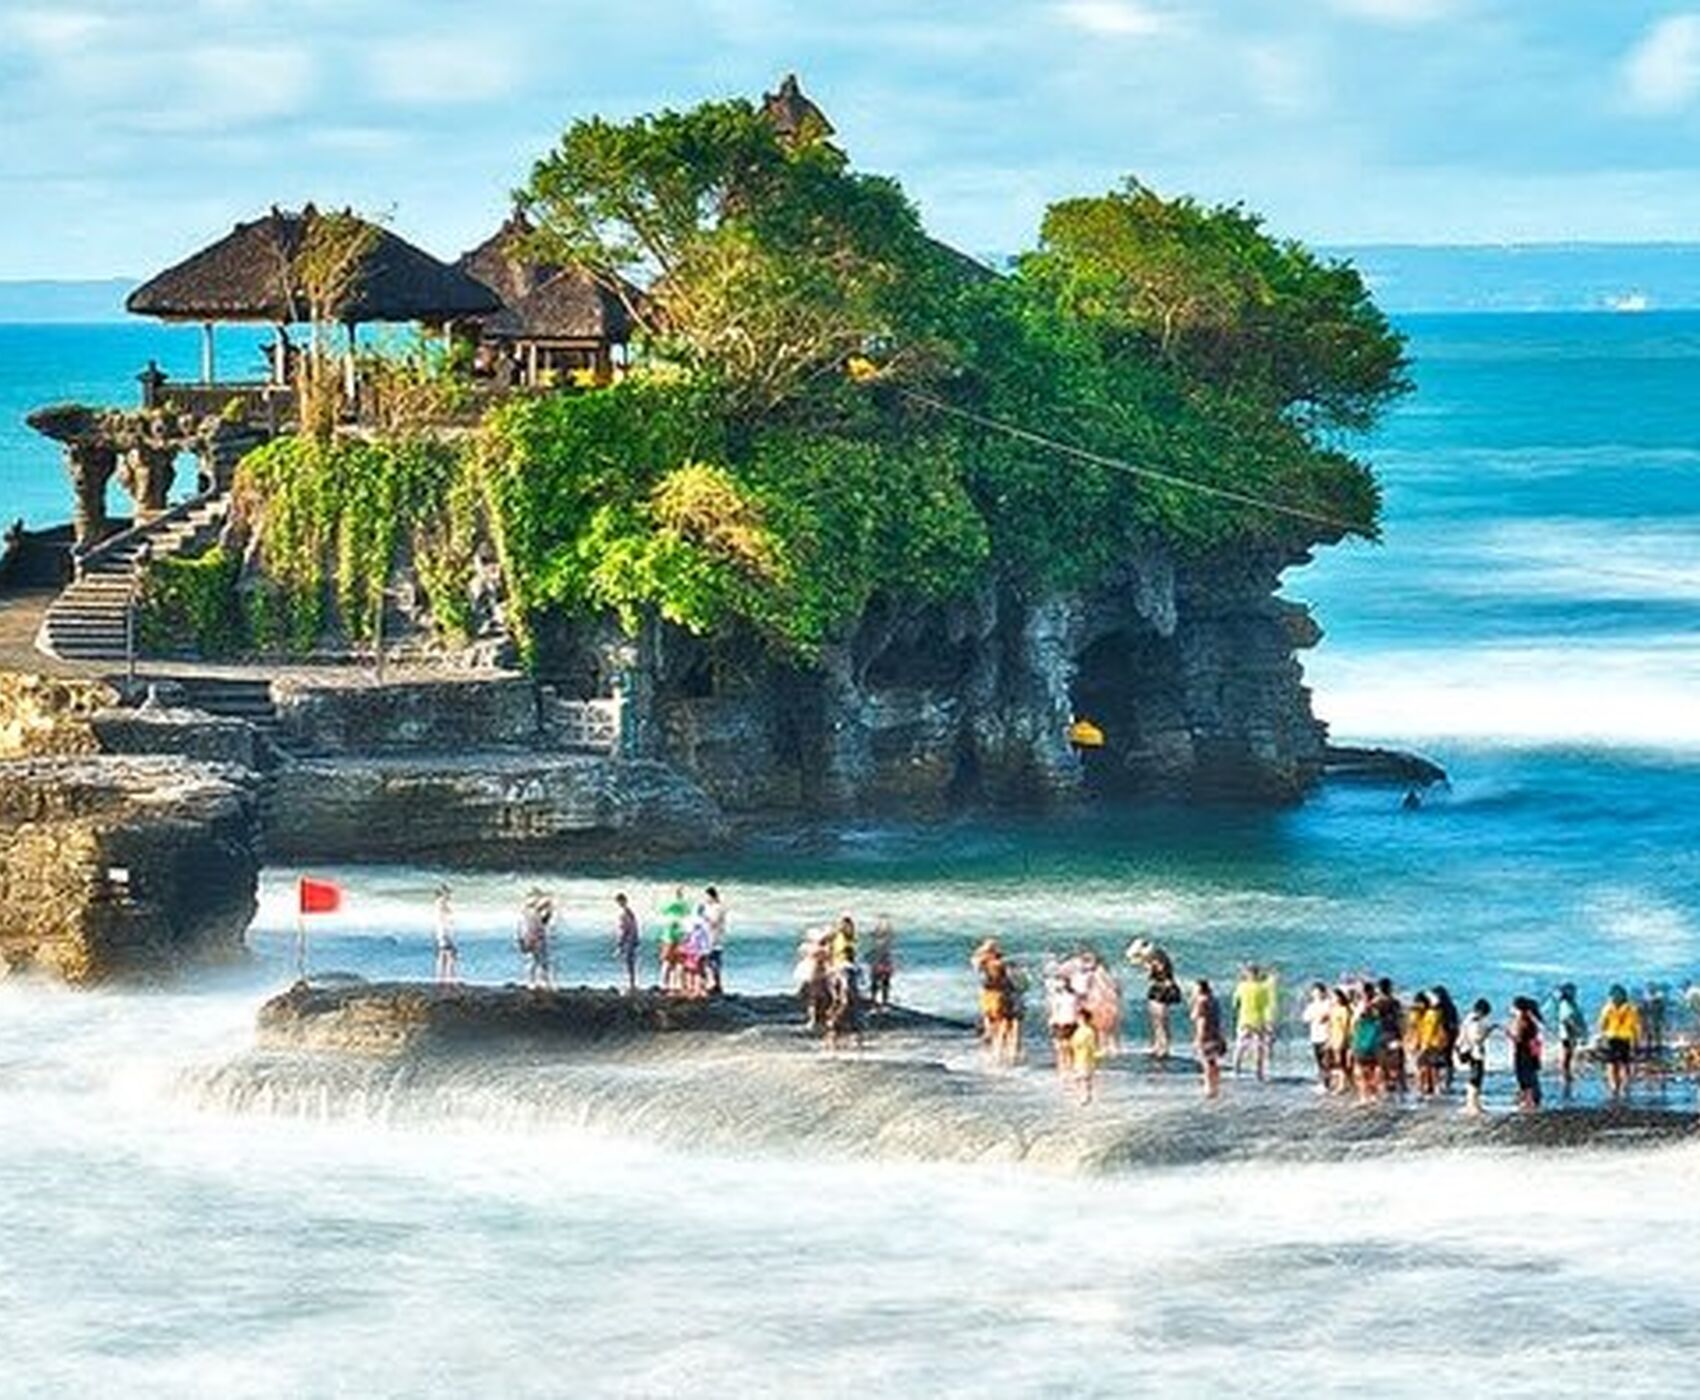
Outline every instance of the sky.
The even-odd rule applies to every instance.
[[[1109,188],[1131,173],[1162,190],[1251,205],[1279,232],[1326,244],[1700,240],[1700,0],[820,0],[0,0],[0,278],[146,276],[273,203],[353,204],[447,258],[493,230],[513,189],[571,119],[593,113],[617,116],[765,89],[796,69],[859,167],[899,175],[936,234],[976,254],[1028,247],[1049,200]]]

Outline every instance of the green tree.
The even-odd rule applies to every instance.
[[[1189,198],[1167,199],[1131,178],[1121,192],[1055,203],[1044,218],[1039,249],[1023,261],[1023,273],[1104,335],[1111,349],[1151,352],[1200,384],[1266,405],[1319,428],[1361,430],[1371,426],[1388,403],[1409,389],[1402,337],[1394,332],[1350,263],[1321,259],[1297,242],[1271,238],[1260,218],[1239,206],[1205,206]]]
[[[720,383],[731,412],[755,420],[832,389],[848,354],[877,345],[890,367],[937,362],[943,350],[927,333],[927,300],[943,282],[945,266],[896,182],[851,171],[843,154],[823,140],[785,141],[747,101],[727,101],[615,123],[596,118],[575,123],[536,167],[521,197],[537,226],[533,250],[541,256],[576,263],[625,296],[652,349],[675,356],[690,370]],[[650,294],[631,298],[630,282],[648,279]]]

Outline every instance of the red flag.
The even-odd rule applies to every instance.
[[[340,887],[333,883],[302,876],[298,882],[299,911],[302,915],[335,913],[340,909],[342,894]]]

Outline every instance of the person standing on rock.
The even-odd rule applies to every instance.
[[[716,886],[706,886],[703,911],[707,921],[709,936],[709,944],[704,966],[707,994],[717,996],[723,994],[723,958],[727,919],[727,910]]]
[[[635,995],[637,988],[637,969],[640,946],[640,928],[635,912],[631,909],[628,897],[623,891],[615,896],[617,911],[615,939],[615,951],[624,967],[628,995]]]
[[[1491,1004],[1485,999],[1476,999],[1468,1015],[1462,1019],[1457,1040],[1456,1055],[1466,1074],[1466,1099],[1464,1113],[1477,1118],[1483,1114],[1483,1093],[1488,1041],[1500,1028],[1491,1021]]]
[[[1561,1087],[1563,1095],[1568,1099],[1573,1089],[1577,1053],[1588,1039],[1588,1021],[1579,1001],[1577,988],[1571,981],[1559,985],[1548,997],[1547,1003],[1552,1012],[1559,1034]]]
[[[1251,1050],[1256,1076],[1260,1081],[1267,1078],[1270,1046],[1273,1028],[1275,986],[1272,973],[1267,975],[1255,964],[1248,964],[1234,990],[1233,999],[1237,1017],[1237,1029],[1232,1071],[1237,1076],[1241,1073],[1246,1052]]]
[[[682,990],[683,974],[683,960],[682,945],[685,933],[685,919],[691,915],[691,908],[684,895],[682,887],[675,887],[672,898],[659,909],[664,922],[659,950],[661,987],[664,994]]]
[[[552,900],[540,890],[534,888],[529,894],[522,910],[518,946],[526,960],[527,985],[533,989],[552,988],[554,984],[550,952],[550,929],[554,912]]]
[[[458,948],[454,935],[450,886],[440,883],[435,894],[435,963],[434,980],[441,985],[458,984]]]
[[[1513,1068],[1518,1094],[1518,1107],[1525,1112],[1534,1112],[1540,1108],[1542,1101],[1541,1075],[1543,1054],[1542,1045],[1543,1020],[1537,1003],[1532,997],[1518,996],[1512,1001],[1512,1015],[1507,1031],[1512,1047]]]
[[[1189,1009],[1193,1030],[1193,1042],[1201,1066],[1204,1096],[1208,1099],[1215,1099],[1220,1095],[1221,1061],[1227,1049],[1223,1033],[1221,1008],[1209,982],[1200,978],[1195,985]]]
[[[870,957],[870,998],[874,1006],[881,1011],[889,1010],[891,1002],[891,986],[895,963],[894,943],[895,937],[894,927],[890,917],[882,914],[877,918],[872,930]]]
[[[1069,1038],[1069,1054],[1073,1085],[1082,1105],[1089,1105],[1094,1099],[1097,1068],[1102,1054],[1102,1047],[1091,1011],[1083,1006],[1074,1029]]]
[[[1170,1018],[1173,1007],[1182,1001],[1183,995],[1176,978],[1172,959],[1164,949],[1145,938],[1136,938],[1126,949],[1125,956],[1130,963],[1144,970],[1147,978],[1146,1001],[1153,1057],[1166,1060],[1171,1048]]]
[[[1628,1094],[1635,1046],[1641,1035],[1642,1029],[1639,1011],[1621,984],[1615,984],[1610,987],[1607,1001],[1600,1014],[1599,1030],[1609,1096],[1613,1102],[1621,1102]]]

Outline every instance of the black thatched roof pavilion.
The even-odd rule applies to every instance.
[[[482,340],[493,358],[507,357],[532,384],[552,374],[584,372],[601,382],[612,375],[616,356],[630,341],[635,325],[633,308],[641,304],[643,293],[626,282],[610,288],[583,268],[536,261],[527,254],[524,241],[535,231],[523,212],[516,210],[492,236],[458,260],[455,266],[496,293],[504,304],[501,310],[480,322]]]
[[[298,213],[274,208],[257,220],[237,224],[227,235],[144,283],[127,298],[126,310],[171,321],[201,323],[207,331],[204,377],[210,382],[213,376],[211,328],[214,323],[263,323],[282,327],[301,321],[308,312],[295,266],[318,211],[311,204]],[[339,319],[349,326],[378,322],[420,322],[439,325],[494,314],[502,304],[489,288],[381,226],[372,225],[372,242],[357,264]]]

